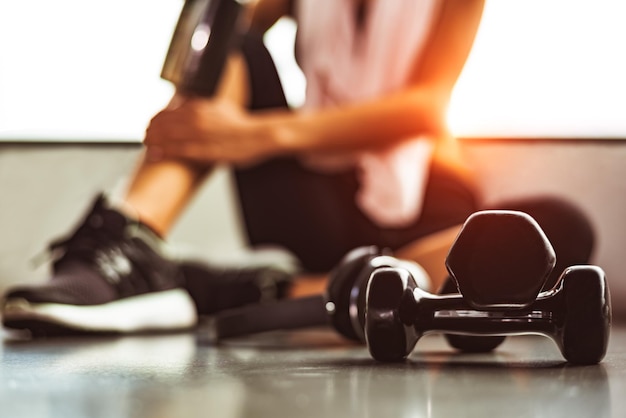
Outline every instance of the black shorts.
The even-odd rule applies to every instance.
[[[356,205],[355,196],[358,187],[357,176],[354,170],[330,174],[316,172],[303,167],[295,158],[278,158],[249,168],[234,170],[240,205],[249,243],[253,246],[263,244],[271,244],[283,246],[298,257],[304,269],[311,272],[328,272],[349,251],[357,246],[372,245],[396,249],[419,238],[440,230],[463,223],[470,214],[477,210],[478,204],[474,188],[448,169],[433,165],[430,169],[421,216],[411,225],[401,228],[382,228],[373,223]],[[248,66],[251,95],[250,111],[272,108],[288,108],[279,78],[270,55],[263,45],[259,36],[248,35],[243,42],[242,50]]]

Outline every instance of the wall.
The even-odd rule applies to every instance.
[[[35,268],[31,262],[33,257],[45,250],[48,242],[66,233],[86,209],[91,198],[100,190],[121,190],[140,151],[139,147],[131,145],[12,144],[6,143],[0,146],[0,290],[13,283],[43,280],[47,271],[46,263]],[[626,222],[624,218],[626,213],[626,141],[489,141],[465,140],[463,149],[475,167],[487,202],[494,202],[508,198],[548,194],[566,197],[579,205],[590,215],[599,237],[593,261],[605,269],[611,288],[615,315],[620,318],[626,317],[626,279],[621,276],[626,266]],[[229,192],[230,178],[226,170],[218,170],[215,177],[207,183],[173,231],[171,241],[176,251],[236,260],[244,252],[236,206]]]

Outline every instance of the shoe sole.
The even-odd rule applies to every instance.
[[[21,298],[8,299],[5,303],[3,311],[3,324],[6,328],[18,330],[28,330],[35,335],[72,335],[86,333],[132,333],[189,329],[197,324],[197,316],[194,303],[188,293],[180,288],[167,291],[146,294],[122,299],[99,305],[74,305],[51,303],[33,303]]]

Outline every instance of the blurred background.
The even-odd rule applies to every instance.
[[[158,77],[183,0],[112,0],[104,2],[30,0],[29,2],[0,2],[0,291],[13,283],[41,280],[47,273],[47,264],[33,265],[32,260],[53,239],[68,232],[99,190],[122,190],[141,151],[142,135],[151,116],[165,105],[174,89]],[[483,20],[471,55],[455,89],[448,116],[451,129],[461,138],[463,149],[477,173],[487,203],[523,196],[558,195],[577,203],[590,217],[599,235],[593,262],[606,269],[617,318],[626,318],[626,253],[626,81],[625,26],[626,3],[620,0],[487,0]],[[170,239],[174,247],[184,253],[222,259],[248,255],[228,170],[222,168],[211,178],[176,227]],[[283,19],[266,35],[266,42],[274,56],[291,105],[297,108],[303,101],[304,81],[292,58],[294,23]]]

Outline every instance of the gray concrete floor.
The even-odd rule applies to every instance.
[[[607,358],[597,366],[576,367],[565,364],[555,344],[549,339],[539,336],[512,336],[495,352],[483,356],[453,353],[440,335],[424,336],[407,362],[399,364],[380,364],[371,360],[366,348],[348,343],[326,329],[312,329],[294,332],[276,332],[233,341],[217,346],[206,340],[201,332],[166,335],[74,338],[25,341],[1,333],[0,358],[0,417],[81,417],[337,417],[626,417],[626,326],[613,326]]]

